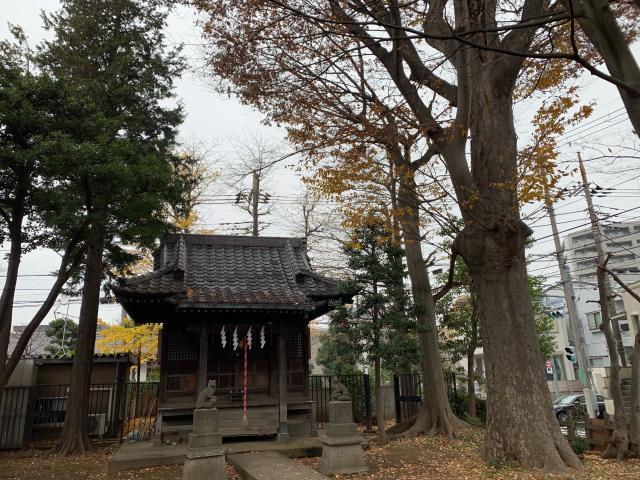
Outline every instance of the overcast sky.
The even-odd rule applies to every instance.
[[[604,219],[640,220],[640,168],[636,159],[627,158],[592,160],[603,155],[635,155],[623,147],[639,148],[637,137],[630,135],[631,128],[616,90],[604,81],[585,75],[581,80],[583,99],[596,101],[596,108],[590,119],[568,131],[561,143],[564,166],[576,167],[576,152],[580,150],[586,160],[591,180],[604,188],[614,186],[618,189],[607,197],[595,199]],[[229,139],[258,131],[265,137],[280,141],[284,135],[282,131],[262,125],[262,115],[235,100],[213,93],[210,83],[199,74],[198,32],[194,25],[194,13],[185,8],[181,8],[171,16],[167,33],[170,42],[186,44],[185,52],[193,68],[178,81],[176,92],[186,108],[186,119],[181,128],[181,138],[188,143],[192,138],[209,146],[217,145],[216,155],[223,157],[230,153]],[[56,268],[59,259],[54,252],[38,251],[25,255],[18,287],[14,324],[27,323],[37,308],[37,302],[45,296],[51,281],[46,275]],[[58,5],[57,0],[25,0],[7,2],[3,2],[0,38],[8,37],[7,23],[22,25],[33,45],[45,38],[40,17],[40,10],[53,11]],[[538,257],[553,251],[548,219],[538,212],[529,221],[538,240],[532,250],[535,260],[529,269],[531,273],[546,275],[550,281],[557,277],[557,267],[552,257]],[[582,197],[570,197],[557,206],[560,231],[573,231],[588,222]],[[237,221],[244,216],[234,205],[215,205],[202,207],[201,215],[204,226],[223,232],[228,230],[226,223]],[[302,186],[292,168],[282,165],[271,181],[272,193],[282,195],[292,195],[302,191]],[[292,225],[285,212],[291,205],[278,205],[267,234],[292,235]],[[520,140],[525,141],[530,128],[531,104],[516,105],[515,114]],[[62,297],[49,317],[63,313],[77,318],[80,300]],[[116,305],[101,305],[100,316],[107,321],[118,321],[121,309]],[[525,215],[536,212],[540,205],[532,205],[524,208]],[[0,275],[4,274],[5,260],[0,257]],[[578,178],[574,175],[563,182],[569,185]],[[640,50],[637,44],[633,50],[640,57]],[[0,253],[6,252],[7,245],[0,246]]]

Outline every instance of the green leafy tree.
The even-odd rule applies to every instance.
[[[43,168],[47,153],[58,140],[57,119],[63,116],[68,106],[64,84],[38,69],[33,60],[33,54],[22,28],[11,26],[12,39],[0,41],[0,243],[9,242],[8,266],[0,298],[0,390],[6,384],[26,348],[33,333],[47,315],[66,282],[77,272],[83,262],[82,222],[67,223],[45,212],[48,199],[44,188],[46,173]],[[60,254],[60,264],[49,292],[19,338],[12,353],[8,359],[8,342],[13,310],[13,302],[22,256],[27,252],[40,247],[52,249]]]
[[[339,305],[330,313],[331,321],[327,333],[323,335],[321,344],[318,350],[316,361],[323,369],[324,373],[328,375],[354,375],[360,373],[358,366],[362,361],[360,346],[356,344],[352,341],[351,326],[349,322],[349,314],[345,306]]]
[[[74,356],[78,337],[78,324],[70,318],[58,318],[50,322],[45,330],[45,334],[50,338],[50,342],[44,350],[54,355],[67,356]]]
[[[179,51],[167,48],[164,34],[169,2],[158,0],[64,0],[58,12],[44,16],[46,28],[53,33],[53,39],[44,43],[37,58],[41,68],[54,78],[64,83],[74,101],[64,117],[59,118],[60,139],[47,159],[49,210],[68,219],[75,218],[86,224],[86,263],[83,279],[78,338],[65,425],[55,450],[59,454],[87,451],[90,447],[87,430],[89,386],[98,315],[101,282],[108,271],[133,261],[135,257],[120,246],[130,244],[151,246],[168,226],[165,216],[166,205],[175,201],[179,188],[172,175],[170,153],[174,146],[177,129],[183,118],[181,107],[172,102],[174,80],[185,66]]]
[[[551,358],[557,349],[557,343],[551,332],[555,327],[554,320],[549,314],[544,311],[543,299],[544,295],[544,284],[545,278],[541,276],[536,276],[528,275],[529,288],[536,324],[536,329],[538,341],[541,353],[543,359]]]
[[[333,315],[327,353],[342,357],[338,362],[326,354],[323,359],[334,368],[343,367],[357,358],[358,363],[373,365],[376,406],[382,406],[382,364],[394,370],[401,365],[417,363],[418,350],[415,332],[415,322],[412,316],[411,305],[403,283],[405,272],[402,261],[403,251],[393,239],[383,219],[372,215],[366,225],[354,229],[350,239],[343,248],[352,277],[344,286],[345,290],[358,293],[357,301],[351,309],[339,308]],[[377,413],[379,419],[378,434],[384,440],[384,425],[382,412],[380,407]]]
[[[463,260],[458,259],[454,267],[453,280],[455,286],[436,303],[436,312],[440,319],[439,337],[441,350],[445,353],[452,365],[467,357],[467,412],[472,418],[477,416],[476,406],[475,381],[479,380],[475,375],[474,355],[476,349],[482,346],[479,328],[479,319],[476,294],[471,281],[468,270]],[[446,282],[449,274],[447,273],[440,276],[441,282]]]

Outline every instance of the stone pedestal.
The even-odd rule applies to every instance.
[[[209,409],[195,409],[193,417],[193,431],[189,436],[189,440],[183,472],[183,480],[227,480],[225,466],[225,454],[226,450],[222,445],[222,435],[218,429],[219,411],[215,408]]]
[[[326,429],[326,437],[322,437],[323,447],[319,470],[323,475],[349,474],[369,471],[364,459],[362,447],[363,437],[357,433],[356,425],[352,420],[352,406],[351,401],[331,401],[329,405],[329,423]]]

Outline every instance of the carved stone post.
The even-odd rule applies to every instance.
[[[207,387],[200,392],[193,415],[193,431],[189,436],[189,440],[183,472],[183,480],[227,480],[225,465],[225,454],[226,450],[222,445],[222,435],[219,431],[219,413],[216,407],[215,386],[215,381],[210,380]]]
[[[346,388],[336,380],[332,386],[332,399],[329,403],[329,422],[326,432],[326,437],[322,437],[323,449],[319,470],[323,475],[349,474],[368,471],[369,469],[365,462],[362,447],[363,437],[356,431],[356,425],[353,421],[352,404],[349,393]]]

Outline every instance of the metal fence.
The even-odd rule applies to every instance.
[[[339,376],[339,381],[349,390],[352,399],[354,420],[355,422],[364,424],[370,429],[372,420],[371,387],[370,378],[368,374],[360,374],[356,375],[343,375]],[[316,401],[318,428],[323,428],[328,419],[328,404],[331,399],[332,390],[331,381],[332,376],[328,375],[310,375],[310,388],[311,400]]]
[[[54,443],[62,430],[70,392],[69,385],[37,385],[10,387],[2,389],[0,399],[0,448],[6,449],[27,447],[34,444],[43,445]],[[123,383],[94,384],[90,385],[88,430],[90,436],[100,439],[111,440],[121,440],[126,437],[132,440],[142,440],[150,438],[154,430],[158,383]]]
[[[0,391],[0,449],[26,448],[30,446],[54,444],[62,430],[71,387],[65,384],[6,387]],[[158,382],[144,383],[119,383],[94,384],[90,385],[88,430],[91,437],[101,440],[121,441],[125,439],[136,441],[149,440],[154,434],[158,393]],[[372,417],[372,387],[369,374],[339,376],[339,378],[352,395],[354,421],[371,427]],[[318,427],[323,428],[328,419],[328,404],[332,395],[331,375],[312,375],[309,382],[311,399],[316,402]]]
[[[396,422],[400,423],[409,419],[415,415],[423,401],[423,393],[422,382],[420,373],[403,373],[394,375],[394,394],[395,404]],[[445,375],[445,384],[447,389],[449,400],[452,404],[457,403],[458,399],[457,379],[454,373],[448,372]]]

